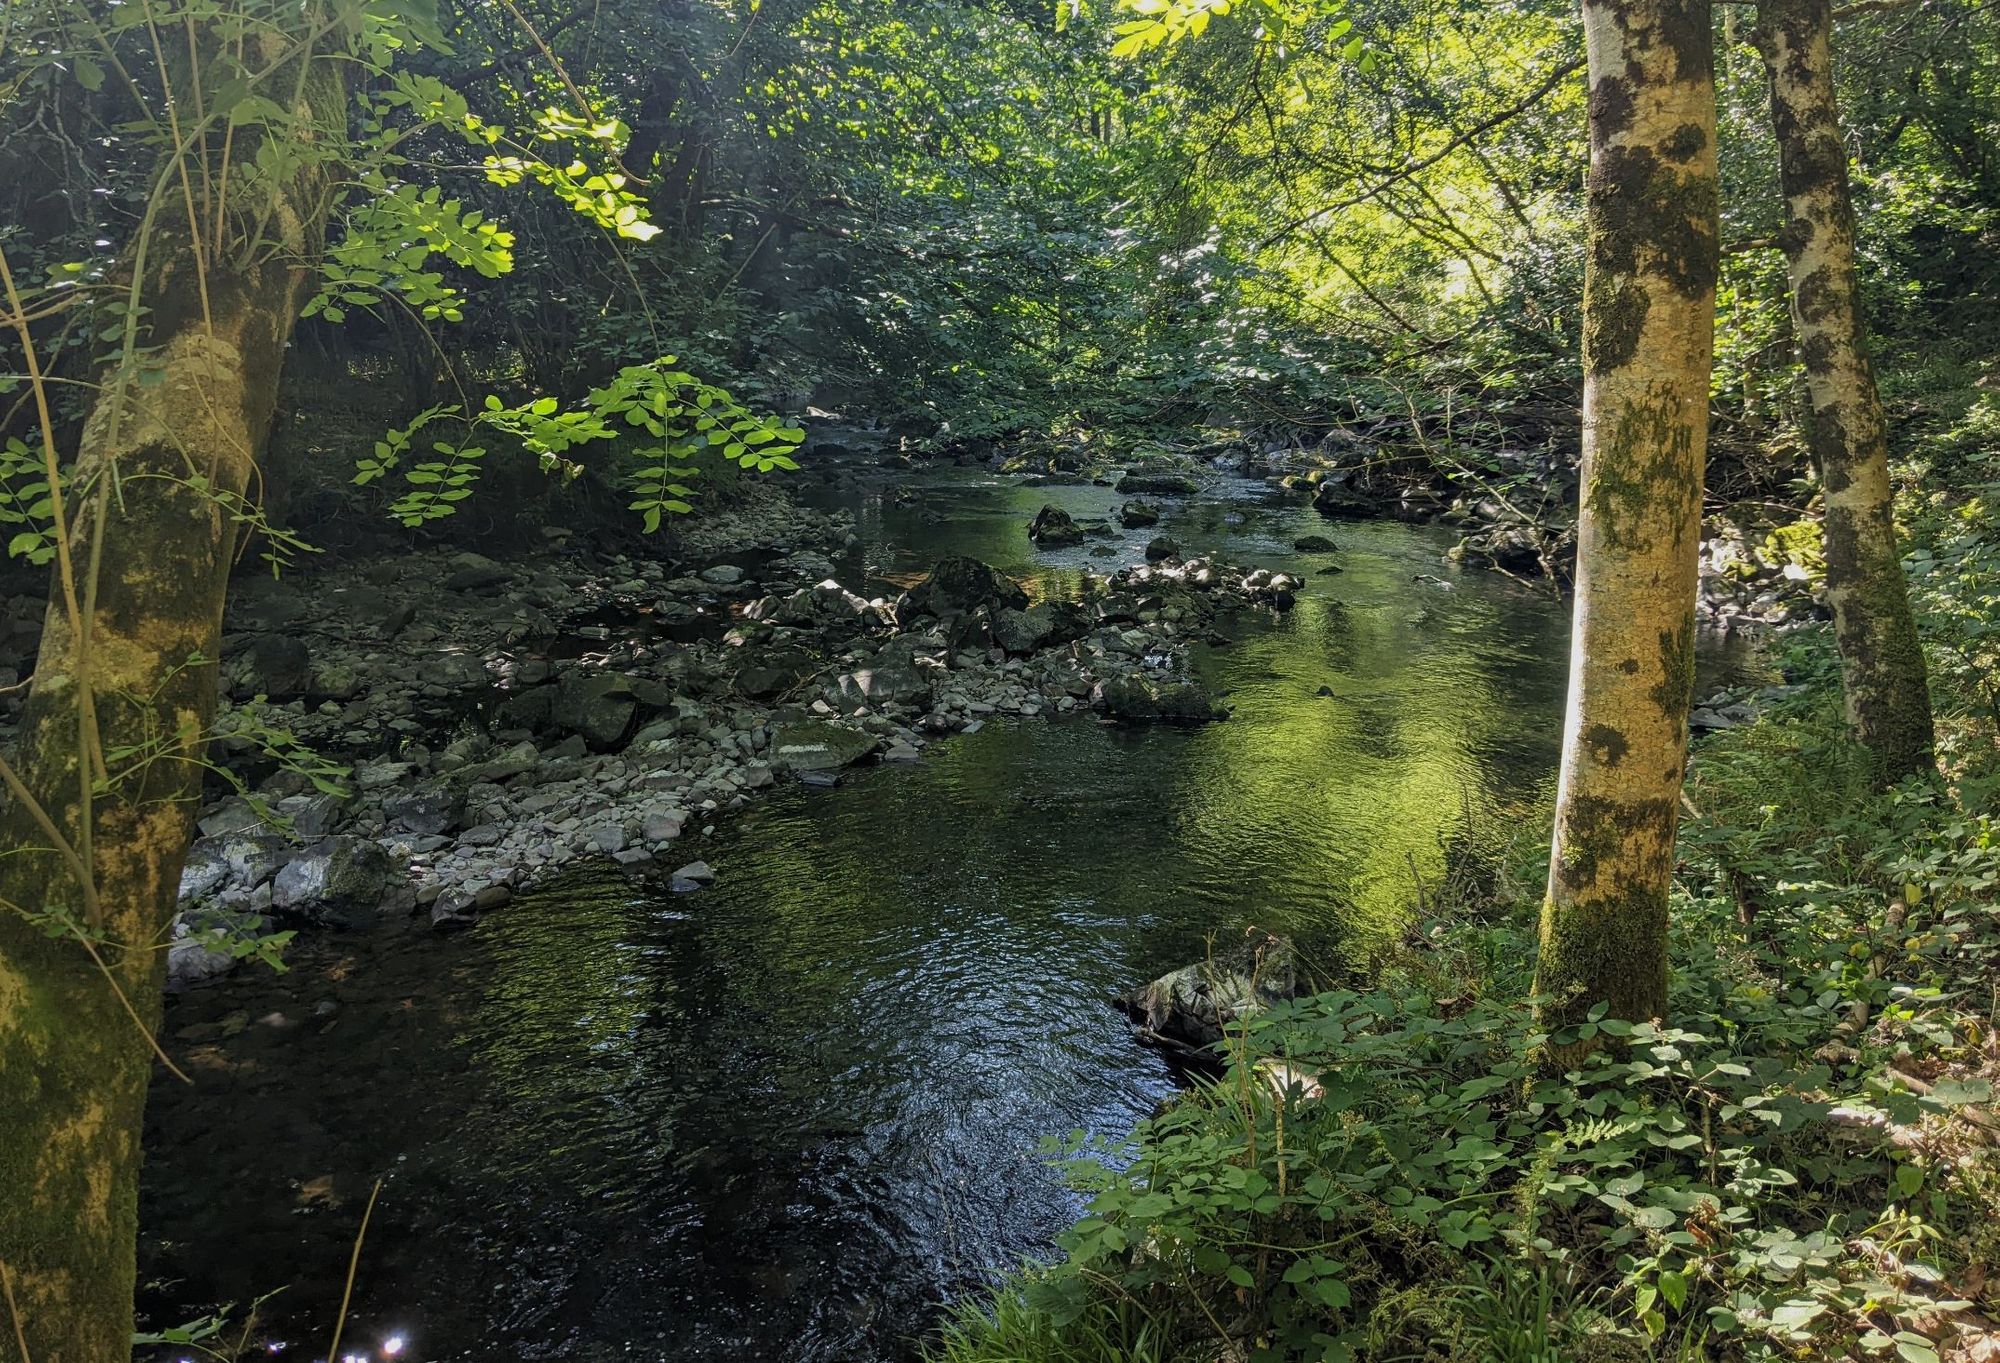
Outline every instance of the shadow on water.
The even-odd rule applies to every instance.
[[[1232,721],[1191,732],[1122,733],[1087,722],[1000,724],[935,747],[917,768],[864,770],[838,790],[787,789],[686,851],[719,868],[712,890],[673,897],[605,868],[575,873],[449,940],[393,931],[310,942],[287,977],[249,977],[174,1002],[165,1028],[196,1083],[157,1085],[149,1115],[144,1298],[157,1326],[189,1307],[287,1289],[265,1312],[288,1357],[323,1351],[361,1206],[383,1178],[344,1355],[444,1359],[884,1359],[905,1356],[939,1303],[1048,1244],[1078,1208],[1037,1148],[1048,1133],[1123,1134],[1174,1087],[1163,1060],[1135,1045],[1107,998],[1253,923],[1292,933],[1322,962],[1396,927],[1452,841],[1516,823],[1549,793],[1562,700],[1567,620],[1556,600],[1502,579],[1443,571],[1441,535],[1406,525],[1335,526],[1344,573],[1317,575],[1285,621],[1248,624],[1201,663],[1237,710]],[[1026,489],[995,479],[945,474],[901,504],[882,486],[847,492],[864,540],[848,570],[882,583],[949,552],[972,553],[1058,592],[1104,560],[1033,552],[1021,527],[1043,501],[1104,517],[1123,499],[1099,488]],[[1168,517],[1167,532],[1238,559],[1296,565],[1290,539],[1325,527],[1308,513],[1247,497]],[[1131,562],[1151,530],[1102,541]]]

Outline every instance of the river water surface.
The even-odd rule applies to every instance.
[[[154,1327],[277,1289],[251,1339],[288,1357],[323,1358],[361,1212],[380,1179],[341,1355],[370,1360],[878,1360],[903,1358],[942,1302],[1049,1244],[1079,1206],[1037,1147],[1047,1134],[1122,1135],[1175,1086],[1163,1059],[1136,1044],[1108,997],[1255,925],[1290,933],[1328,971],[1395,929],[1450,850],[1522,830],[1552,781],[1566,660],[1566,609],[1548,592],[1442,565],[1445,533],[1387,522],[1329,525],[1246,482],[1169,515],[1160,530],[1236,561],[1318,569],[1288,618],[1247,624],[1200,663],[1236,708],[1232,720],[1193,731],[1119,731],[1081,720],[1001,722],[931,747],[921,765],[858,770],[838,789],[787,788],[683,849],[718,868],[716,886],[691,896],[650,892],[612,869],[577,872],[448,939],[393,931],[308,941],[286,977],[251,975],[173,1002],[165,1027],[196,1085],[156,1084],[149,1119],[142,1299]],[[883,590],[949,551],[983,557],[1049,593],[1138,554],[1148,530],[1114,543],[1118,559],[1036,553],[1022,527],[1044,500],[1102,517],[1122,499],[1099,487],[1032,489],[990,475],[941,474],[846,483],[816,494],[857,510],[863,543],[844,575]],[[1330,561],[1290,549],[1300,533],[1330,533],[1342,548]]]

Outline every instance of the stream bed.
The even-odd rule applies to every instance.
[[[164,1033],[195,1083],[154,1085],[142,1213],[142,1307],[154,1329],[269,1293],[249,1340],[284,1357],[324,1358],[361,1215],[379,1181],[340,1355],[375,1360],[889,1360],[905,1358],[944,1302],[1049,1246],[1080,1206],[1039,1147],[1050,1134],[1122,1135],[1176,1087],[1165,1060],[1137,1044],[1108,998],[1256,925],[1295,935],[1305,959],[1331,972],[1399,929],[1420,880],[1518,830],[1552,785],[1566,665],[1567,607],[1547,590],[1442,565],[1447,533],[1384,521],[1333,525],[1245,480],[1168,512],[1162,526],[1043,555],[1023,526],[1044,501],[1100,518],[1126,499],[1098,487],[1031,488],[994,474],[950,471],[840,479],[806,495],[856,510],[862,540],[841,579],[865,592],[889,592],[947,552],[983,558],[1047,594],[1136,557],[1155,532],[1232,560],[1313,571],[1289,616],[1247,620],[1199,663],[1236,711],[1230,721],[1192,730],[1118,730],[1084,719],[995,721],[928,750],[922,763],[855,770],[834,790],[791,785],[680,845],[717,869],[711,889],[672,895],[607,866],[570,873],[453,937],[398,926],[300,939],[289,974],[249,973],[171,1001]],[[1333,535],[1337,556],[1298,555],[1290,543],[1304,533]],[[1713,682],[1745,666],[1736,650],[1705,658]]]

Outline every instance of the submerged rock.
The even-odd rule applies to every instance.
[[[1334,541],[1325,536],[1310,533],[1295,540],[1293,546],[1296,551],[1302,553],[1320,554],[1337,552],[1338,547]]]
[[[1140,528],[1153,526],[1159,521],[1161,513],[1157,505],[1134,500],[1127,502],[1120,508],[1119,517],[1120,523],[1126,528]]]
[[[1127,723],[1202,724],[1227,717],[1227,711],[1202,684],[1191,680],[1163,679],[1157,682],[1139,675],[1126,675],[1107,679],[1099,689],[1102,705],[1111,718]]]
[[[1214,954],[1211,958],[1168,973],[1116,1002],[1137,1022],[1145,1039],[1176,1049],[1204,1051],[1223,1041],[1227,1027],[1297,995],[1299,986],[1295,948],[1288,938],[1253,929],[1242,942]]]

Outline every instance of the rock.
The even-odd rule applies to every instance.
[[[641,837],[646,843],[656,844],[674,840],[681,836],[687,816],[685,811],[677,809],[651,811],[644,816],[641,826]]]
[[[1167,974],[1116,1002],[1135,1019],[1147,1039],[1179,1049],[1204,1051],[1223,1040],[1226,1028],[1298,993],[1298,973],[1295,950],[1288,939],[1254,929],[1242,942],[1217,953],[1210,959]]]
[[[232,833],[262,830],[265,817],[246,800],[240,797],[234,797],[199,818],[197,826],[203,837],[219,838]]]
[[[778,769],[798,773],[826,772],[851,765],[874,751],[877,741],[873,736],[821,721],[803,721],[775,729],[772,736],[770,754],[772,765]]]
[[[907,640],[898,639],[884,647],[870,664],[842,675],[837,681],[843,700],[850,704],[912,704],[929,700],[931,692],[929,680],[915,664],[913,651]]]
[[[269,921],[259,914],[211,906],[185,913],[176,925],[176,938],[168,947],[167,990],[178,992],[217,980],[234,969],[240,958],[228,948],[230,941],[259,937],[268,931]]]
[[[421,835],[440,835],[456,829],[463,820],[465,809],[464,792],[444,789],[421,789],[385,796],[382,807],[384,819],[391,828]]]
[[[388,854],[370,839],[349,836],[323,839],[285,865],[273,883],[273,907],[314,920],[344,922],[372,913],[388,889],[390,865]]]
[[[475,553],[464,553],[454,556],[452,562],[457,569],[444,579],[442,586],[448,592],[482,592],[508,583],[513,577],[508,569],[486,557]]]
[[[1028,525],[1028,536],[1039,547],[1058,547],[1080,543],[1084,533],[1067,511],[1052,504],[1044,504]]]
[[[1129,501],[1120,508],[1119,515],[1120,524],[1126,528],[1140,528],[1153,526],[1159,521],[1161,512],[1158,506],[1138,501]]]
[[[680,867],[673,873],[669,887],[676,892],[687,892],[699,889],[712,884],[716,877],[714,870],[704,861],[697,861]]]
[[[614,856],[627,848],[627,834],[622,826],[614,824],[605,824],[593,828],[589,834],[591,844],[597,851]]]
[[[954,556],[939,561],[925,579],[906,594],[899,615],[906,619],[919,615],[929,615],[941,618],[968,613],[983,607],[1025,609],[1029,599],[1020,585],[983,562],[968,557]]]
[[[602,752],[616,747],[632,726],[639,709],[630,678],[617,672],[570,675],[557,682],[550,715],[551,727],[561,732],[579,735],[591,747]]]
[[[1357,519],[1375,517],[1382,514],[1382,507],[1377,501],[1358,492],[1340,482],[1329,480],[1320,484],[1314,495],[1313,506],[1325,516]]]
[[[1339,547],[1328,537],[1310,533],[1295,540],[1293,546],[1296,552],[1316,554],[1336,553]]]
[[[1183,556],[1182,547],[1178,541],[1166,536],[1157,536],[1145,546],[1145,557],[1148,562],[1179,561]]]
[[[307,694],[312,680],[310,652],[303,641],[291,635],[275,634],[260,637],[251,644],[246,657],[246,683],[251,691],[274,700],[299,698]]]
[[[308,694],[310,698],[343,701],[354,699],[364,689],[360,670],[348,660],[322,662],[314,668]]]
[[[717,586],[732,586],[742,583],[746,576],[745,570],[738,566],[727,564],[719,564],[700,571],[699,577],[702,582]]]
[[[1184,475],[1155,473],[1128,473],[1117,481],[1114,490],[1120,494],[1191,495],[1198,491],[1198,484],[1192,479]]]

